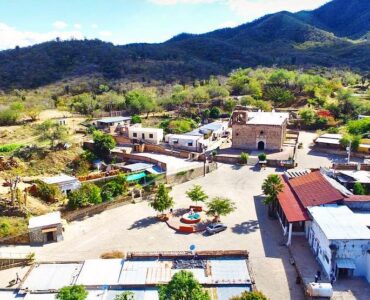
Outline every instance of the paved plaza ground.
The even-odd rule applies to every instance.
[[[261,185],[264,179],[270,174],[280,170],[269,168],[261,170],[256,167],[219,164],[219,168],[206,176],[174,187],[171,193],[176,203],[175,208],[187,208],[191,203],[184,193],[195,184],[201,185],[210,197],[220,196],[229,198],[235,202],[237,209],[230,216],[222,217],[222,221],[229,227],[226,231],[212,236],[208,236],[202,233],[192,234],[178,234],[164,224],[157,221],[155,212],[149,206],[147,202],[131,204],[107,211],[84,220],[73,222],[67,225],[64,235],[64,241],[46,245],[42,247],[16,246],[1,247],[0,252],[24,253],[35,252],[38,260],[43,261],[66,260],[70,261],[97,258],[103,253],[111,250],[130,251],[167,251],[188,250],[191,244],[196,245],[196,250],[248,250],[250,254],[250,263],[257,287],[271,299],[292,299],[299,300],[304,298],[301,286],[295,283],[297,274],[289,259],[289,251],[283,244],[283,238],[280,226],[276,220],[270,220],[267,216],[266,207],[262,204]],[[305,146],[298,154],[299,163],[302,168],[309,167],[329,166],[333,158],[320,155],[307,155],[311,151],[307,146],[314,137],[311,133],[300,135]],[[0,271],[0,283],[3,276]]]

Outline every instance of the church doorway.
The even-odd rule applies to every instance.
[[[258,150],[264,150],[265,148],[265,143],[263,141],[259,141],[261,142],[258,142]]]

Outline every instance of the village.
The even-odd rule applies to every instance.
[[[12,205],[9,215],[22,216],[29,203],[35,204],[38,198],[55,204],[44,213],[28,217],[27,231],[1,239],[0,299],[51,300],[62,287],[81,284],[89,291],[88,299],[112,299],[124,291],[132,291],[137,299],[158,299],[156,286],[169,282],[178,269],[189,270],[214,299],[229,299],[247,291],[261,290],[270,299],[299,299],[319,293],[331,299],[366,299],[370,293],[370,199],[368,195],[370,167],[366,154],[370,146],[370,140],[362,139],[356,151],[342,146],[340,134],[321,133],[301,130],[294,125],[294,112],[273,110],[269,112],[240,105],[235,107],[230,117],[207,121],[186,133],[165,133],[163,128],[144,126],[138,116],[123,116],[118,112],[97,119],[76,121],[76,116],[57,115],[53,120],[57,125],[76,133],[72,143],[58,143],[58,138],[52,141],[55,151],[65,151],[78,145],[90,156],[91,167],[81,173],[81,163],[70,174],[60,173],[53,176],[10,176],[4,180],[2,189]],[[3,169],[12,169],[12,158],[2,157],[0,163]],[[359,122],[370,120],[367,116],[359,116]],[[22,151],[32,152],[32,145]]]

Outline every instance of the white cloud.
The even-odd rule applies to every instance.
[[[56,21],[52,24],[55,29],[60,30],[64,29],[68,27],[68,24],[63,21]]]
[[[99,35],[102,37],[106,37],[104,38],[112,36],[112,32],[107,30],[101,30],[103,31],[99,31]]]
[[[60,31],[56,30],[48,32],[42,33],[39,32],[21,31],[4,23],[0,23],[0,49],[8,49],[13,48],[17,46],[23,47],[52,40],[58,37],[62,40],[67,40],[72,38],[77,39],[83,39],[84,35],[80,31],[76,30],[72,31]]]
[[[296,12],[302,10],[309,10],[314,9],[324,4],[330,0],[226,0],[231,10],[236,14],[245,18],[251,20],[261,17],[264,15],[281,11],[286,10],[292,12]]]
[[[81,29],[82,28],[81,24],[77,23],[72,26],[76,29]]]
[[[185,4],[194,4],[205,3],[220,2],[220,0],[148,0],[151,2],[155,4],[162,5],[168,5]]]

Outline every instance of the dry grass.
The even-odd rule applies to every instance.
[[[114,250],[115,251],[106,252],[102,254],[101,254],[100,258],[105,259],[112,259],[123,258],[121,259],[125,258],[125,257],[124,253],[120,251]]]

